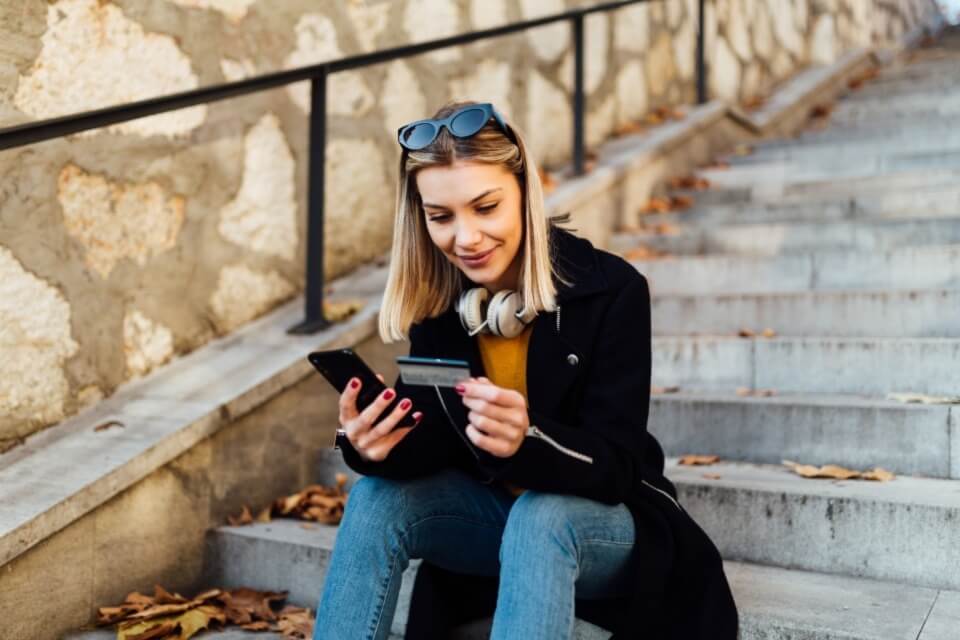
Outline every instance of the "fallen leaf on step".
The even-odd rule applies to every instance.
[[[114,420],[111,420],[100,424],[94,427],[93,431],[100,431],[108,429],[112,427],[120,427],[122,428],[126,426],[122,422]]]
[[[141,621],[135,621],[131,624],[120,623],[117,636],[118,640],[141,640],[167,638],[179,640],[187,640],[201,631],[210,628],[210,623],[215,621],[222,625],[225,621],[225,616],[218,606],[202,605],[174,616],[169,616],[164,618]]]
[[[707,455],[690,454],[680,457],[678,464],[683,465],[710,465],[719,461],[719,456],[715,455]]]
[[[753,146],[746,144],[739,144],[734,147],[732,151],[732,155],[737,156],[745,156],[749,155],[753,153]]]
[[[879,67],[871,67],[871,68],[860,74],[850,79],[847,84],[848,88],[852,90],[858,90],[862,87],[864,83],[875,78],[879,75]]]
[[[253,517],[247,505],[243,505],[241,515],[235,518],[228,515],[228,521],[231,526],[240,526],[250,524],[254,521]]]
[[[672,177],[668,183],[671,189],[690,189],[700,191],[709,189],[711,183],[708,179],[697,176],[693,174]]]
[[[772,389],[760,389],[755,391],[755,395],[763,397],[768,397],[776,395],[776,391]]]
[[[938,396],[916,393],[888,393],[886,398],[906,403],[937,404],[960,404],[960,396]]]
[[[745,387],[738,387],[736,390],[736,395],[741,396],[748,396],[752,394],[752,389]]]
[[[894,474],[879,467],[863,472],[853,470],[837,465],[828,464],[819,467],[812,465],[801,464],[787,460],[782,460],[783,464],[799,475],[806,478],[826,478],[843,480],[852,479],[860,479],[880,481],[886,481],[895,478]]]
[[[651,394],[668,394],[675,393],[679,392],[680,388],[679,386],[651,386]]]
[[[628,261],[635,260],[648,260],[662,258],[670,255],[665,252],[643,245],[639,245],[628,249],[621,254],[624,259]]]
[[[323,299],[324,317],[331,322],[338,322],[348,317],[358,311],[365,305],[365,301],[360,299],[349,299],[330,301],[332,300]]]
[[[552,174],[546,170],[542,166],[538,166],[538,174],[539,174],[544,194],[547,194],[553,191],[556,187],[557,183]]]
[[[772,389],[754,389],[746,387],[739,387],[735,390],[737,395],[743,397],[750,396],[769,397],[775,395],[776,391]]]
[[[738,337],[755,337],[755,332],[748,328],[740,328],[737,333]]]
[[[771,328],[765,328],[762,333],[762,336],[766,338],[771,338],[776,336],[776,332]]]
[[[835,106],[835,103],[821,103],[812,107],[810,111],[810,118],[815,119],[827,118],[832,112]]]
[[[296,607],[291,605],[288,605],[283,608],[278,617],[276,628],[285,638],[306,639],[312,638],[314,626],[314,619],[309,609]]]
[[[656,196],[651,198],[641,210],[641,213],[663,213],[671,210],[671,200],[667,197]]]
[[[752,97],[748,99],[742,103],[743,108],[749,111],[753,111],[760,108],[764,105],[767,99],[765,96],[761,96],[757,95]]]
[[[722,476],[719,474],[709,473],[705,473],[701,476],[707,479],[721,479]]]

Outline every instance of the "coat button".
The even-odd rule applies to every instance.
[[[577,364],[579,360],[577,355],[572,353],[567,355],[567,360],[570,365],[575,365]]]

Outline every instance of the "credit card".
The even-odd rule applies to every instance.
[[[405,384],[418,385],[431,385],[451,387],[471,377],[469,363],[465,360],[414,357],[410,356],[399,356],[395,359],[399,367],[401,379]]]

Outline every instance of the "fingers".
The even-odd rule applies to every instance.
[[[467,425],[465,432],[474,444],[490,453],[499,457],[508,457],[514,453],[515,449],[511,443],[506,440],[493,437],[485,434],[479,430],[471,423]]]
[[[469,409],[476,413],[497,421],[502,422],[518,423],[522,420],[517,407],[503,406],[481,398],[464,396],[462,399],[464,405]]]
[[[370,460],[377,461],[381,461],[385,459],[391,451],[414,427],[402,427],[394,430],[392,432],[376,441],[365,450],[367,456]]]
[[[376,425],[367,432],[358,438],[358,446],[365,447],[393,431],[399,421],[411,410],[412,402],[407,398],[403,398],[391,412]]]

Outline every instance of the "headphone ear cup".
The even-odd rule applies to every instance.
[[[514,290],[501,290],[494,294],[488,305],[486,314],[489,329],[494,334],[502,337],[511,338],[517,336],[523,331],[525,324],[517,316],[520,304],[520,295]]]
[[[461,324],[466,331],[470,332],[474,331],[483,324],[486,313],[486,304],[490,293],[483,287],[475,287],[463,291],[460,296],[458,306],[458,310]],[[480,331],[489,331],[489,326]]]

